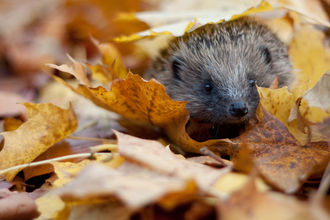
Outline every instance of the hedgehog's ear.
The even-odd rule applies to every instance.
[[[180,71],[182,67],[182,59],[178,57],[177,57],[173,59],[172,64],[172,68],[173,74],[175,79],[182,80],[181,76]]]
[[[267,64],[269,64],[270,63],[272,59],[271,54],[269,50],[266,46],[263,46],[259,47],[259,50],[263,59],[264,59]]]

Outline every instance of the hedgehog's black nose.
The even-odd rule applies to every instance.
[[[236,117],[241,117],[245,116],[248,112],[248,109],[245,103],[246,102],[241,101],[237,101],[237,102],[232,103],[229,110],[231,115],[232,115]]]

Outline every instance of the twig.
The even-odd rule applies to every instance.
[[[228,164],[220,157],[210,150],[209,151],[208,147],[204,146],[206,147],[203,147],[199,150],[201,154],[208,156],[209,156],[220,163],[224,166],[228,166]]]
[[[1,175],[7,172],[18,169],[23,169],[27,167],[31,167],[41,165],[48,163],[53,162],[70,159],[75,158],[83,157],[87,157],[91,156],[91,153],[81,153],[79,154],[69,155],[61,157],[45,160],[31,163],[25,164],[20,165],[8,168],[0,171],[0,175]],[[97,153],[94,155],[111,155],[111,153]]]

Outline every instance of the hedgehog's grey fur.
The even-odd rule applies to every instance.
[[[171,42],[169,47],[161,51],[159,56],[153,63],[152,68],[147,71],[145,78],[155,78],[164,85],[167,93],[173,100],[188,101],[186,107],[190,113],[191,117],[203,122],[220,125],[240,124],[246,122],[254,116],[260,99],[256,87],[249,83],[253,79],[259,87],[269,87],[277,75],[279,88],[292,83],[291,64],[288,55],[287,46],[277,38],[275,34],[265,25],[251,18],[242,18],[234,21],[217,24],[206,25]],[[243,117],[233,117],[229,111],[229,106],[234,101],[244,101],[248,108],[248,114]],[[209,92],[205,91],[205,83],[210,83],[213,89]]]

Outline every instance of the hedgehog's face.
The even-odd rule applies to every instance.
[[[168,91],[171,97],[177,100],[188,101],[186,107],[189,111],[192,118],[213,124],[242,124],[248,122],[254,115],[260,100],[256,85],[261,81],[264,85],[269,86],[274,77],[265,77],[268,73],[272,61],[270,53],[266,47],[261,47],[249,52],[248,58],[237,49],[233,48],[225,53],[229,56],[221,57],[224,51],[219,55],[208,51],[202,56],[194,56],[193,52],[189,56],[187,51],[176,54],[171,61],[171,70],[174,83]]]

